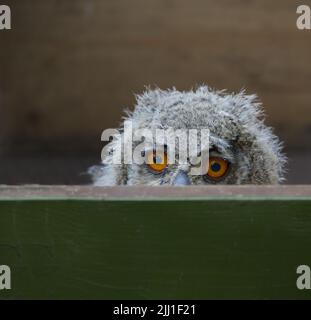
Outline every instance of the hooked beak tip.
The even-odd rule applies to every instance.
[[[189,178],[186,172],[180,170],[177,174],[173,182],[173,185],[181,186],[190,185],[191,183]]]

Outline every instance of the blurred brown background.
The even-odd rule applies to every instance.
[[[285,143],[287,153],[290,159],[288,178],[288,183],[311,183],[311,174],[309,166],[311,162],[311,31],[299,31],[296,27],[296,10],[301,1],[289,0],[129,0],[6,0],[12,11],[12,31],[0,31],[0,126],[1,130],[0,141],[0,183],[88,183],[88,177],[82,174],[90,164],[99,162],[102,145],[100,135],[103,129],[118,126],[123,107],[133,107],[135,93],[142,92],[144,85],[157,85],[162,88],[174,86],[182,90],[204,83],[216,88],[237,91],[245,87],[249,93],[256,92],[264,104],[268,122]],[[303,4],[311,4],[311,0],[304,0]]]

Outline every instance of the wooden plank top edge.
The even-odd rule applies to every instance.
[[[273,199],[277,198],[286,199],[311,199],[311,185],[260,185],[244,185],[234,186],[230,185],[222,186],[199,186],[183,187],[161,186],[154,187],[150,186],[125,186],[103,187],[96,187],[87,185],[79,186],[50,185],[32,185],[14,186],[0,185],[0,200],[34,199],[82,199],[123,200],[157,200],[168,199],[177,200],[214,199],[245,199]]]

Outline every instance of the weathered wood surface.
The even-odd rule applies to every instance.
[[[268,187],[269,195],[253,187],[208,188],[203,189],[215,197],[196,198],[206,192],[195,188],[177,188],[173,191],[162,188],[147,189],[143,192],[138,188],[117,189],[49,187],[8,188],[2,185],[0,192],[0,264],[10,265],[12,272],[12,291],[0,291],[0,298],[19,298],[64,299],[68,298],[131,299],[153,299],[262,298],[266,299],[283,298],[311,298],[309,290],[301,291],[296,288],[296,266],[303,264],[311,265],[311,208],[310,187]],[[166,199],[167,194],[173,195],[181,200]],[[126,196],[131,196],[131,200],[126,200]]]
[[[260,186],[250,185],[244,185],[234,186],[228,185],[222,186],[218,185],[212,186],[199,186],[183,187],[161,186],[154,187],[150,186],[127,186],[105,187],[83,186],[60,186],[36,185],[14,186],[0,185],[0,200],[23,200],[32,199],[36,200],[43,199],[76,199],[81,200],[88,199],[111,200],[143,200],[154,199],[158,200],[169,199],[187,200],[204,199],[231,199],[235,200],[240,199],[267,199],[271,200],[276,198],[291,199],[311,198],[311,185],[279,185],[275,186],[271,185],[264,185]]]
[[[205,83],[217,88],[226,88],[234,92],[246,86],[248,93],[256,92],[265,105],[269,123],[276,127],[276,132],[286,141],[286,145],[293,148],[310,148],[311,134],[310,127],[311,31],[298,31],[296,25],[298,1],[289,0],[263,0],[257,1],[223,0],[213,1],[209,0],[148,0],[120,0],[114,1],[92,0],[46,0],[8,1],[13,12],[12,31],[1,34],[0,64],[2,79],[0,88],[1,100],[1,115],[0,120],[2,143],[6,142],[14,152],[32,149],[38,150],[47,149],[77,150],[86,149],[98,150],[102,129],[118,126],[122,109],[133,105],[133,93],[142,91],[144,85],[156,84],[163,88],[174,86],[180,89],[188,89],[196,84]],[[27,141],[28,145],[15,145],[11,141]]]

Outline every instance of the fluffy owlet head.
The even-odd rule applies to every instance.
[[[128,112],[124,119],[132,121],[133,131],[140,129],[150,129],[150,130],[171,128],[176,129],[208,129],[210,133],[209,138],[209,167],[207,175],[190,175],[191,163],[179,165],[178,163],[165,165],[163,170],[155,170],[147,164],[114,164],[112,160],[113,154],[108,154],[104,165],[90,169],[95,185],[161,185],[186,184],[190,185],[223,184],[276,184],[283,180],[283,170],[285,159],[281,152],[281,146],[278,139],[264,123],[262,108],[255,95],[247,95],[243,92],[236,94],[228,94],[224,91],[213,91],[206,86],[202,86],[194,91],[181,92],[174,89],[169,90],[149,89],[142,94],[137,96],[137,102],[133,112]],[[120,146],[114,141],[109,144],[114,151]]]

